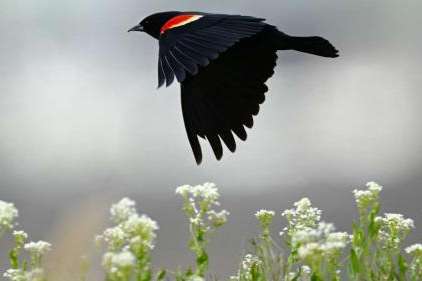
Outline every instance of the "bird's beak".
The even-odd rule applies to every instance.
[[[139,25],[137,25],[128,30],[128,32],[137,31],[142,32],[144,31],[143,26]]]

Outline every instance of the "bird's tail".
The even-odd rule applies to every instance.
[[[285,50],[287,49],[294,50],[315,55],[325,57],[332,57],[330,58],[338,57],[338,50],[327,40],[321,37],[316,36],[308,37],[301,37],[289,36],[280,32],[281,34],[279,42],[280,48]]]

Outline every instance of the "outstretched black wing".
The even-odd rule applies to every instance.
[[[206,66],[229,48],[240,40],[254,35],[260,32],[267,25],[263,23],[264,19],[245,16],[192,13],[191,13],[192,15],[196,15],[197,19],[191,22],[163,31],[159,39],[158,85],[158,87],[162,86],[165,82],[168,87],[173,81],[175,76],[180,83],[184,81],[187,76],[194,76],[199,72],[199,68]]]
[[[208,140],[217,159],[221,159],[223,153],[222,140],[229,150],[235,152],[236,144],[233,133],[242,140],[246,140],[247,136],[245,126],[249,128],[253,127],[253,116],[258,114],[260,106],[265,100],[265,93],[268,89],[265,83],[268,78],[272,76],[277,58],[277,49],[266,38],[268,32],[264,31],[255,36],[243,39],[225,52],[221,54],[218,59],[211,61],[207,67],[203,68],[195,75],[188,75],[181,84],[181,94],[183,115],[188,138],[198,165],[202,160],[202,152],[198,136]]]

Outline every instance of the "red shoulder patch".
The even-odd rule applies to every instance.
[[[166,31],[170,29],[184,25],[190,23],[199,19],[203,17],[202,15],[186,14],[185,15],[181,15],[177,16],[174,17],[169,20],[161,27],[160,32],[162,34]]]

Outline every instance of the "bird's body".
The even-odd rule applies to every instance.
[[[268,89],[265,83],[273,74],[277,58],[277,51],[290,49],[326,57],[337,57],[337,50],[326,40],[320,37],[295,37],[287,35],[271,25],[264,23],[264,19],[245,16],[213,14],[194,12],[165,12],[152,15],[146,18],[130,31],[144,31],[159,40],[159,51],[158,74],[159,86],[165,84],[169,86],[176,78],[181,85],[181,95],[183,116],[189,141],[197,163],[202,161],[202,153],[198,137],[208,140],[217,159],[221,159],[223,152],[222,141],[233,153],[236,148],[235,135],[242,140],[246,140],[247,136],[245,129],[253,127],[253,116],[258,114],[260,105],[264,102]]]

